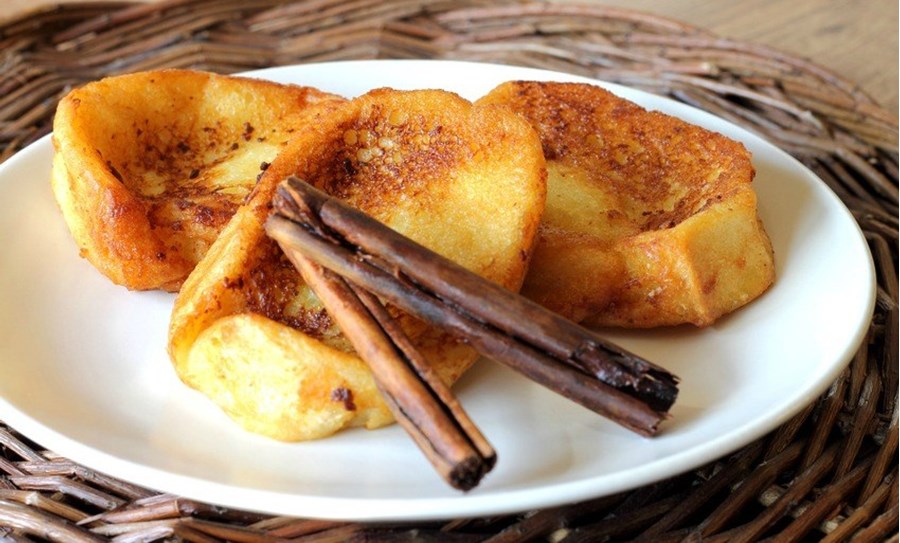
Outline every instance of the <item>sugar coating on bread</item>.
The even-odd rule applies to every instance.
[[[317,103],[342,99],[312,88],[189,70],[156,70],[106,78],[73,90],[60,102],[54,122],[54,154],[52,181],[53,192],[82,255],[114,282],[136,290],[157,289],[176,291],[251,190],[259,174],[296,132],[303,130],[308,110]]]
[[[548,169],[548,198],[537,247],[522,293],[568,317],[591,324],[642,328],[690,323],[703,327],[761,295],[775,279],[771,244],[757,213],[756,197],[751,187],[754,171],[750,155],[743,145],[722,135],[659,112],[648,111],[595,85],[520,81],[501,84],[477,103],[506,106],[527,120],[539,134]]]
[[[325,310],[263,228],[277,184],[294,175],[342,199],[434,251],[509,289],[519,289],[526,272],[545,201],[545,164],[537,135],[524,120],[502,108],[476,105],[445,91],[402,91],[379,89],[347,102],[322,108],[308,130],[285,147],[263,174],[246,204],[240,208],[184,285],[175,302],[170,329],[169,351],[177,373],[187,384],[201,391],[246,429],[282,440],[301,440],[322,437],[351,426],[380,427],[393,420],[365,364],[353,352]],[[454,383],[476,359],[476,353],[463,343],[408,316],[396,314],[402,326],[445,382]]]

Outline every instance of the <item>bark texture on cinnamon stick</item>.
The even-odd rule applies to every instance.
[[[486,357],[505,364],[533,380],[642,435],[654,435],[678,395],[678,378],[662,368],[609,342],[590,331],[517,294],[496,285],[403,236],[361,212],[293,177],[282,182],[273,201],[275,211],[267,223],[267,233],[289,250],[301,254],[404,311],[461,337]]]
[[[303,279],[316,294],[361,358],[369,367],[380,391],[395,418],[413,439],[443,479],[453,487],[464,491],[474,488],[496,463],[496,452],[465,412],[447,385],[443,383],[378,299],[370,293],[354,287],[332,271],[325,269],[289,244],[279,242],[286,255],[300,273]],[[309,224],[318,230],[323,231],[321,224]],[[290,202],[282,202],[278,207],[283,210]]]

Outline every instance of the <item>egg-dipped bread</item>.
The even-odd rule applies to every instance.
[[[301,440],[323,437],[350,426],[380,427],[393,420],[365,364],[356,356],[318,300],[264,229],[276,186],[290,175],[296,176],[366,212],[401,233],[508,289],[518,290],[525,275],[545,202],[545,164],[537,134],[522,118],[502,108],[475,105],[449,92],[379,89],[342,104],[329,104],[319,109],[315,122],[289,143],[265,171],[247,203],[240,208],[185,283],[176,300],[171,321],[169,350],[175,369],[184,382],[202,392],[245,429],[281,440]],[[444,381],[452,384],[477,359],[474,351],[460,342],[405,315],[397,315],[401,325]]]
[[[255,184],[260,168],[272,160],[294,134],[303,130],[310,106],[326,101],[337,101],[341,98],[310,88],[188,70],[156,70],[106,78],[73,90],[61,100],[54,120],[52,190],[82,256],[114,282],[135,290],[158,289],[176,291]]]
[[[554,311],[590,325],[642,328],[687,323],[704,326],[760,296],[774,281],[773,250],[757,211],[757,198],[750,184],[755,174],[750,155],[743,145],[722,135],[658,112],[648,111],[597,86],[574,83],[524,82],[503,83],[476,103],[504,105],[528,120],[540,135],[548,171],[548,197],[537,246],[522,293]]]

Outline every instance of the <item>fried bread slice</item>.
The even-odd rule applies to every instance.
[[[187,70],[157,70],[107,78],[71,91],[59,104],[54,124],[53,192],[82,255],[114,282],[135,290],[156,289],[176,291],[255,184],[260,168],[273,159],[289,138],[304,128],[309,109],[316,104],[341,98],[310,88]]]
[[[264,226],[276,185],[292,174],[346,201],[420,243],[495,282],[515,291],[521,286],[536,236],[546,194],[544,160],[537,135],[524,120],[500,107],[478,106],[444,91],[396,91],[382,88],[319,113],[315,122],[280,153],[264,173],[247,204],[241,207],[187,280],[174,303],[168,348],[177,373],[186,384],[199,390],[247,430],[288,441],[319,438],[350,426],[380,427],[393,420],[365,364],[356,355],[275,242],[266,236]],[[474,362],[476,355],[469,347],[407,316],[397,315],[401,325],[445,382],[452,383]]]
[[[502,83],[477,103],[504,105],[526,118],[539,133],[548,167],[547,206],[534,255],[522,294],[570,318],[593,325],[641,328],[689,323],[703,327],[759,296],[775,280],[772,246],[757,213],[756,196],[750,185],[755,172],[748,151],[736,141],[667,115],[646,110],[599,87],[585,84],[530,82]]]

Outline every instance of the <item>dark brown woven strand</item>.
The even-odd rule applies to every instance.
[[[70,87],[110,74],[161,67],[190,67],[227,73],[266,66],[354,58],[422,58],[467,59],[548,68],[626,84],[685,101],[762,134],[812,168],[848,205],[867,237],[879,272],[877,305],[866,343],[829,391],[783,426],[732,455],[686,474],[629,492],[558,508],[490,518],[393,525],[337,522],[267,516],[228,510],[143,489],[89,470],[47,451],[0,423],[0,540],[106,541],[145,542],[158,540],[263,542],[280,541],[564,541],[568,543],[599,541],[897,541],[898,507],[897,465],[898,317],[897,309],[898,185],[897,119],[851,83],[810,62],[759,46],[721,39],[700,29],[650,15],[605,7],[568,4],[378,0],[286,2],[277,0],[173,0],[147,5],[105,2],[63,5],[0,25],[0,161],[49,131],[56,102]]]

